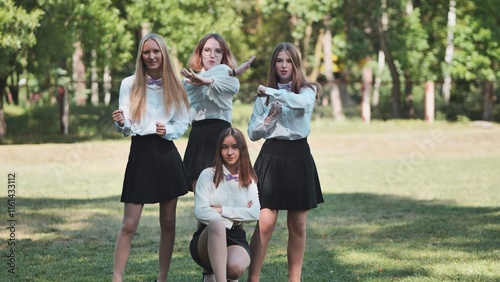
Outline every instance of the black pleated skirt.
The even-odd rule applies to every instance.
[[[310,148],[306,138],[298,140],[289,140],[269,139],[265,141],[255,162],[254,167],[258,177],[258,188],[261,208],[268,208],[276,210],[308,210],[317,207],[318,204],[324,202],[315,162],[310,152]]]
[[[157,203],[177,198],[188,193],[188,189],[192,186],[191,185],[178,150],[173,142],[162,138],[155,134],[143,136],[132,136],[130,151],[125,173],[121,198],[121,202],[141,204],[150,203]]]
[[[220,134],[223,130],[232,126],[229,122],[217,119],[206,119],[208,120],[197,121],[193,122],[183,160],[186,169],[190,180],[193,181],[197,180],[202,170],[213,165],[216,149],[216,145]]]

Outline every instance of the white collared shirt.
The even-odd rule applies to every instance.
[[[146,110],[139,122],[132,121],[130,115],[130,92],[134,80],[134,76],[130,76],[122,80],[120,89],[119,102],[119,108],[123,110],[125,121],[123,128],[115,122],[116,127],[118,132],[122,132],[124,136],[147,135],[156,133],[156,122],[158,121],[166,125],[166,133],[163,138],[170,140],[181,138],[189,126],[188,111],[186,107],[178,108],[172,105],[167,115],[164,104],[162,87],[154,84],[147,85],[146,98]]]
[[[248,133],[249,137],[252,141],[256,141],[262,138],[267,139],[275,138],[285,140],[296,140],[306,138],[310,132],[310,122],[312,115],[316,97],[316,91],[307,86],[302,88],[300,94],[296,94],[285,89],[275,89],[267,87],[266,92],[269,96],[269,104],[266,106],[265,104],[267,97],[257,97],[253,107],[253,111],[248,124]],[[273,102],[278,102],[281,106],[281,113],[269,122],[264,121],[268,115]]]
[[[252,181],[250,187],[240,187],[239,182],[232,180],[226,182],[225,177],[216,189],[213,179],[215,171],[214,168],[210,167],[203,170],[199,177],[196,185],[194,202],[195,210],[195,215],[198,220],[204,224],[208,224],[212,221],[221,219],[227,229],[231,228],[235,222],[247,223],[258,220],[260,212],[260,203],[258,195],[258,191],[256,183]],[[210,206],[222,206],[222,214],[220,214]],[[230,172],[223,166],[225,176]],[[246,207],[251,200],[252,202],[251,207]]]
[[[206,71],[202,71],[197,75],[204,77],[208,77],[213,79],[213,83],[209,85],[197,86],[187,83],[184,79],[183,83],[187,93],[191,108],[189,114],[191,122],[207,119],[217,119],[224,120],[230,123],[232,122],[232,117],[233,99],[234,95],[238,93],[240,85],[239,80],[233,76],[229,76],[228,71],[231,69],[226,64],[220,64]]]

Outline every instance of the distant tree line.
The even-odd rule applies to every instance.
[[[66,102],[78,105],[108,103],[113,99],[120,80],[134,71],[137,45],[144,34],[151,31],[164,36],[179,69],[185,65],[197,41],[207,32],[218,32],[226,38],[240,62],[253,55],[257,56],[250,70],[241,77],[243,92],[236,98],[246,102],[251,101],[256,83],[264,83],[272,48],[281,41],[290,41],[300,48],[308,79],[324,84],[323,104],[332,106],[332,116],[339,121],[345,118],[344,109],[346,104],[360,104],[361,116],[369,122],[372,111],[387,119],[410,118],[426,118],[422,109],[430,107],[451,121],[459,116],[489,120],[498,119],[495,104],[499,95],[498,84],[500,73],[500,17],[497,0],[476,0],[466,1],[444,0],[279,0],[211,0],[207,1],[193,0],[174,1],[154,0],[3,0],[0,6],[0,136],[5,135],[4,103],[19,103],[19,89],[26,86],[28,93],[50,96],[69,94]]]

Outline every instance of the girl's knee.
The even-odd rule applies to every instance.
[[[220,233],[220,236],[225,236],[225,228],[226,230],[224,223],[220,220],[216,220],[211,222],[210,222],[207,227],[210,233],[214,234],[216,233]]]
[[[228,262],[227,267],[227,278],[233,280],[238,280],[244,273],[246,269],[246,267],[245,267],[239,263],[236,263]]]
[[[175,232],[175,227],[176,223],[174,218],[174,220],[169,220],[165,219],[160,221],[160,225],[161,229],[170,232]]]
[[[138,227],[138,224],[134,222],[128,221],[124,221],[122,224],[120,232],[123,234],[127,234],[128,235],[133,234],[131,235],[135,234],[136,231]]]

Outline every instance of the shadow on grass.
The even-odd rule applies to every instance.
[[[325,194],[325,203],[310,211],[308,219],[308,240],[305,261],[303,273],[303,281],[391,281],[403,279],[426,278],[433,280],[493,281],[491,275],[498,280],[500,276],[499,272],[492,272],[489,277],[482,268],[470,273],[465,272],[459,273],[448,272],[440,273],[434,269],[432,265],[448,265],[452,267],[455,262],[481,264],[486,268],[493,263],[498,263],[498,252],[492,252],[500,248],[500,207],[470,207],[458,206],[453,203],[440,201],[419,201],[409,198],[390,195],[380,195],[361,193],[351,194]],[[286,222],[282,221],[284,233],[273,241],[281,242],[282,248],[286,248]],[[280,275],[286,275],[286,266],[282,265]],[[278,255],[277,260],[282,261]]]
[[[491,265],[498,264],[498,258],[492,250],[500,249],[500,207],[469,207],[457,206],[453,203],[436,201],[421,201],[388,195],[354,194],[325,194],[325,202],[308,213],[308,239],[303,271],[303,281],[385,281],[421,279],[425,278],[430,280],[493,281],[500,278],[498,272],[489,273],[441,272],[431,267],[435,264],[452,264],[453,260],[460,259],[472,264]],[[104,198],[88,199],[18,198],[16,207],[19,212],[16,216],[18,220],[17,258],[24,263],[18,268],[18,278],[24,281],[56,281],[62,278],[66,281],[110,281],[115,239],[121,223],[123,208],[118,196]],[[140,225],[134,241],[126,273],[128,281],[146,281],[154,279],[157,271],[157,256],[159,235],[158,218],[158,205],[147,205],[144,210]],[[195,226],[192,195],[179,198],[177,216],[177,234],[169,281],[197,281],[201,279],[200,270],[191,259],[188,247]],[[271,241],[262,274],[262,282],[287,281],[286,246],[287,242],[286,213],[282,211]],[[248,238],[252,234],[254,224],[246,227]],[[7,198],[0,198],[5,203]]]

